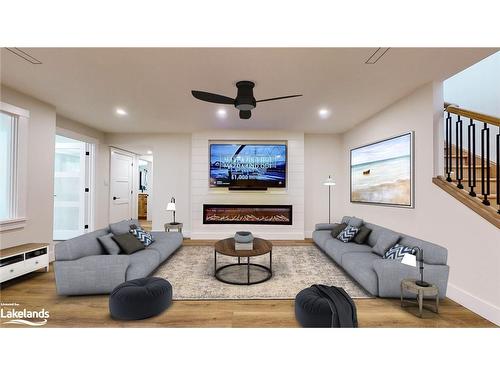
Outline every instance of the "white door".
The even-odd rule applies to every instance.
[[[114,223],[126,219],[132,219],[132,196],[133,170],[133,156],[124,152],[117,150],[111,150],[110,175],[110,223]]]
[[[83,234],[86,230],[86,185],[87,170],[86,165],[86,143],[80,141],[57,135],[55,145],[54,197],[54,217],[53,236],[54,240],[66,240]]]

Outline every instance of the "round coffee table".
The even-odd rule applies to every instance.
[[[235,250],[235,242],[234,238],[228,238],[215,242],[214,259],[214,275],[216,279],[227,284],[238,285],[251,285],[261,283],[269,280],[272,276],[272,242],[259,238],[254,238],[253,245],[253,250]],[[247,278],[246,282],[230,281],[220,276],[220,271],[232,267],[246,267],[247,271]],[[217,253],[224,255],[238,258],[238,263],[225,265],[218,268],[217,265]],[[250,280],[250,268],[252,267],[262,269],[266,271],[266,277],[253,281]],[[250,257],[253,257],[267,254],[269,252],[269,267],[260,264],[250,263]],[[241,262],[240,258],[247,258],[247,262]]]

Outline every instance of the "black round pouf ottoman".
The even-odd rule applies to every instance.
[[[115,319],[124,320],[137,320],[152,317],[161,313],[171,304],[172,298],[172,286],[167,280],[156,277],[143,278],[127,281],[119,285],[111,292],[109,300],[109,307],[111,316]]]
[[[332,324],[332,312],[329,304],[326,298],[315,288],[311,287],[303,290],[298,293],[295,299],[295,315],[297,320],[301,325],[302,327],[309,328],[329,328]]]

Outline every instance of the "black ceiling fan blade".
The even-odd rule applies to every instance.
[[[234,105],[235,100],[231,98],[225,96],[207,92],[191,90],[191,92],[194,97],[200,100],[213,103]]]
[[[289,98],[304,96],[301,94],[299,95],[293,95],[278,97],[271,98],[260,100],[255,101],[257,102],[261,102],[277,100]]]
[[[239,115],[240,119],[247,119],[251,118],[251,111],[249,110],[240,110]]]

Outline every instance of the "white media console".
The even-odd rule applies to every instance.
[[[49,269],[49,244],[43,243],[29,243],[0,250],[0,283],[2,283],[13,278],[44,268],[48,273]]]

